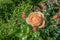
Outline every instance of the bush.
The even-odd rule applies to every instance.
[[[60,9],[60,7],[55,5],[57,4],[55,3],[50,3],[52,4],[46,3],[48,1],[44,0],[0,0],[0,40],[60,40],[60,26],[59,28],[60,24],[59,26],[54,26],[55,20],[52,19],[52,16],[57,13],[57,11],[55,11]],[[43,12],[45,17],[46,17],[46,22],[45,26],[47,27],[44,28],[38,29],[36,30],[38,31],[34,32],[33,33],[32,26],[27,24],[25,19],[24,19],[20,16],[24,13],[22,12],[26,13],[27,17],[28,15],[31,11],[31,9],[32,11],[34,7],[36,7],[39,2],[45,2],[47,6],[47,7],[46,11],[41,11]]]

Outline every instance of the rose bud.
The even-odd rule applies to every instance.
[[[53,15],[53,19],[57,19],[58,17],[57,13],[56,15]]]
[[[60,14],[55,14],[57,15],[53,15],[53,19],[56,20],[55,26],[56,25],[57,26],[59,24],[60,20]]]
[[[23,20],[24,19],[26,18],[26,14],[24,12],[22,15]]]
[[[35,33],[37,28],[35,26],[34,28],[33,26],[33,30]]]

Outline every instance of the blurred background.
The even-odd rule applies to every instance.
[[[60,40],[60,21],[56,21],[57,20],[52,19],[52,16],[56,14],[59,14],[60,16],[60,10],[59,12],[60,8],[60,0],[0,0],[0,40]],[[47,26],[45,28],[41,28],[40,30],[39,27],[35,33],[32,29],[32,26],[27,24],[25,19],[22,18],[22,16],[23,12],[27,14],[26,15],[27,17],[29,13],[34,11],[41,11],[44,15],[46,18],[46,22],[45,26]],[[59,23],[55,26],[54,24],[57,22]],[[60,19],[59,18],[59,20],[60,20]]]

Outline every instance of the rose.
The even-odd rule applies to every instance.
[[[45,24],[44,16],[43,13],[39,12],[31,12],[28,16],[26,20],[28,24],[32,25],[32,27],[34,27],[43,28]]]

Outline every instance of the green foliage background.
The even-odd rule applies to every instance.
[[[25,20],[24,19],[23,20],[21,16],[24,11],[27,15],[31,12],[32,8],[34,8],[34,6],[35,6],[40,2],[44,2],[47,0],[0,0],[0,40],[60,40],[60,27],[58,26],[54,26],[55,20],[52,19],[52,15],[56,14],[56,11],[54,10],[60,9],[60,7],[56,7],[55,4],[56,3],[49,4],[48,2],[47,4],[48,9],[47,7],[46,11],[43,12],[46,18],[46,22],[48,22],[44,25],[47,27],[41,29],[37,29],[37,30],[38,31],[34,32],[33,33],[32,26],[27,24]],[[49,6],[50,6],[50,7],[49,8]]]

